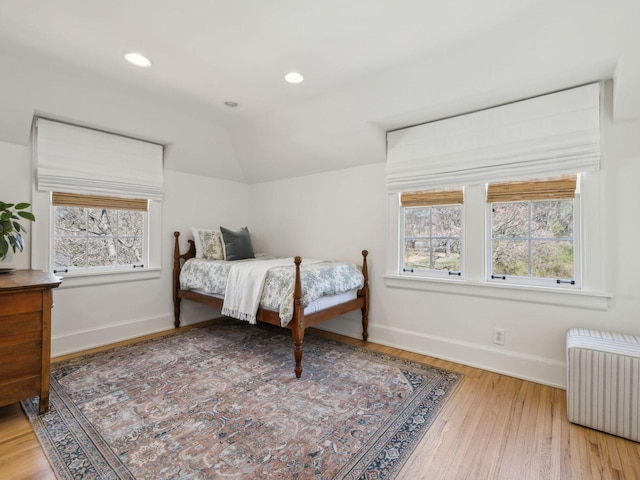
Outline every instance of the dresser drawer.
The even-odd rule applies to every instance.
[[[42,367],[41,348],[41,343],[38,339],[34,341],[5,345],[0,349],[0,382],[12,381],[21,377],[39,375]]]
[[[14,337],[18,336],[27,339],[34,337],[40,337],[42,329],[42,316],[41,312],[30,312],[9,316],[0,316],[0,347],[7,340],[6,337]]]
[[[5,382],[0,382],[0,406],[11,404],[38,394],[40,390],[40,375],[17,379],[13,381]]]
[[[42,291],[27,291],[25,292],[17,292],[4,294],[0,294],[0,316],[17,314],[38,311],[42,310]]]

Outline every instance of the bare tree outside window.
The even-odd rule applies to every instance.
[[[64,206],[54,206],[54,265],[56,269],[65,268],[82,268],[124,266],[140,264],[144,257],[144,238],[145,212],[133,210],[121,210],[102,208],[88,208]]]
[[[459,272],[461,265],[462,207],[459,205],[447,206],[440,206],[404,207],[404,269],[450,270]]]
[[[533,201],[498,203],[492,203],[492,274],[497,275],[509,275],[525,277],[567,279],[573,279],[574,271],[573,200],[555,200],[551,201]]]

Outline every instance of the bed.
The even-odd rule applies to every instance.
[[[353,295],[336,295],[324,302],[322,298],[318,299],[315,309],[303,306],[304,295],[301,269],[302,259],[296,256],[292,262],[295,269],[293,277],[292,293],[293,299],[291,318],[284,325],[281,316],[282,312],[260,305],[255,316],[257,321],[289,329],[292,333],[294,348],[295,376],[300,379],[302,372],[303,342],[305,329],[349,312],[360,309],[362,317],[362,338],[366,343],[368,335],[369,293],[367,260],[368,250],[362,250],[363,261],[361,270],[363,278],[362,287],[353,292]],[[182,300],[188,300],[223,310],[224,299],[222,295],[209,293],[195,289],[181,287],[181,271],[188,260],[196,261],[196,249],[194,240],[188,239],[189,248],[185,253],[181,253],[179,242],[180,232],[174,232],[175,242],[174,247],[173,292],[175,327],[180,328],[180,309]]]

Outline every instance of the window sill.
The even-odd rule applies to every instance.
[[[62,277],[63,281],[60,288],[73,288],[107,284],[131,282],[134,281],[141,281],[160,278],[161,274],[160,268],[147,268],[140,270],[130,270],[125,271],[121,270],[116,271],[88,272],[56,273],[55,275]]]
[[[585,309],[606,311],[609,306],[610,294],[599,293],[557,288],[514,285],[501,285],[485,282],[475,282],[457,279],[453,280],[387,274],[384,278],[386,287],[397,288],[460,295],[481,297],[523,302],[572,307]]]

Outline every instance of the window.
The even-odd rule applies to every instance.
[[[32,205],[38,221],[33,226],[32,268],[65,273],[65,288],[159,278],[161,265],[162,217],[162,201],[164,193],[163,162],[163,146],[103,131],[36,117],[33,126],[33,156],[35,175],[32,196]]]
[[[581,278],[579,197],[576,193],[579,175],[564,176],[487,184],[400,194],[398,207],[399,235],[399,275],[419,277],[438,277],[461,279],[465,276],[494,283],[569,288],[581,288]],[[472,252],[470,260],[465,260],[464,251]],[[470,228],[462,228],[468,222]]]
[[[490,279],[515,283],[529,283],[545,285],[576,285],[576,269],[577,261],[576,236],[573,232],[580,232],[574,225],[577,217],[574,213],[575,193],[577,180],[575,175],[556,178],[491,184],[487,188],[487,200],[490,206],[490,249],[489,256],[491,260]]]
[[[146,245],[147,219],[147,201],[88,195],[53,193],[52,197],[53,213],[53,262],[54,272],[83,271],[106,269],[121,269],[142,268],[147,262],[148,253]]]
[[[403,225],[402,231],[403,259],[402,272],[407,273],[416,273],[424,275],[448,275],[461,276],[462,226],[462,209],[463,193],[462,189],[449,189],[421,192],[407,193],[401,194],[401,202]]]
[[[491,227],[492,234],[491,243],[492,272],[491,278],[505,280],[509,276],[552,279],[558,284],[563,283],[572,284],[574,276],[573,200],[568,200],[551,201],[496,203],[492,204]]]
[[[600,84],[591,84],[468,113],[454,111],[450,117],[387,132],[386,182],[388,190],[388,229],[386,241],[388,251],[385,280],[386,286],[447,293],[603,309],[607,309],[606,278],[602,252],[605,248],[604,213],[600,142],[601,103],[611,100]],[[444,205],[422,207],[423,223],[429,226],[429,233],[417,233],[409,206],[398,200],[408,192],[420,192],[461,185],[464,190],[464,207],[460,204],[460,277],[449,276],[447,270],[435,270],[440,237],[448,237],[438,233],[433,213]],[[573,176],[573,187],[566,196],[554,192],[534,197],[513,198],[493,194],[506,193],[518,184],[514,179],[543,179],[546,183],[534,182],[536,194],[555,186],[547,176]],[[425,268],[411,272],[412,260],[416,254]],[[447,273],[439,278],[433,272]]]

